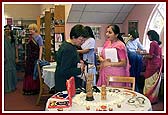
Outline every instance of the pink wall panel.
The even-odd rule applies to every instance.
[[[140,5],[136,5],[132,11],[128,16],[124,22],[123,25],[123,30],[127,35],[128,31],[128,21],[131,20],[137,20],[138,22],[138,30],[140,37],[139,35],[141,43],[142,41],[146,25],[149,17],[155,5],[149,4],[140,4],[142,5],[138,4]]]

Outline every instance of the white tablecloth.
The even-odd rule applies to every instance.
[[[55,76],[56,62],[52,62],[51,64],[50,62],[50,65],[43,66],[43,72],[42,77],[44,80],[44,82],[50,89],[54,87],[55,85],[55,77],[53,76]],[[93,66],[89,65],[89,72],[92,73],[96,74],[95,66]],[[94,84],[96,84],[95,81],[96,83],[96,78],[94,78]],[[85,69],[85,75],[87,75],[86,72],[87,69]],[[79,77],[81,77],[80,74]]]
[[[126,90],[127,89],[115,88],[107,88],[107,100],[101,100],[101,93],[94,93],[94,101],[86,101],[86,94],[84,93],[79,94],[74,97],[73,96],[72,103],[72,107],[69,108],[69,110],[74,111],[96,111],[96,109],[100,108],[102,104],[107,106],[107,111],[108,111],[110,107],[111,109],[112,107],[113,111],[152,111],[152,107],[150,102],[148,98],[141,94],[134,91]],[[48,106],[52,98],[49,98],[46,104],[46,111],[57,111],[57,109],[48,109]],[[90,110],[86,110],[86,107],[90,106]],[[120,104],[120,108],[119,106]]]
[[[48,86],[49,86],[50,89],[54,87],[55,85],[55,80],[54,76],[56,67],[56,62],[52,62],[51,64],[50,62],[50,65],[43,66],[43,71],[42,78],[44,79],[44,83]]]

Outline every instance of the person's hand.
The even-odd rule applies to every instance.
[[[143,54],[147,54],[147,51],[145,50],[142,51]]]
[[[80,63],[78,63],[80,66],[82,72],[84,72],[85,68],[85,65],[83,60],[80,60]]]
[[[81,71],[84,72],[85,70],[85,64],[83,63],[81,63]]]
[[[84,61],[83,60],[79,60],[81,61],[79,62],[84,64]]]
[[[100,56],[98,56],[98,60],[101,62],[102,62],[106,59],[104,59]]]
[[[111,59],[107,59],[104,61],[111,62]]]
[[[103,63],[103,67],[111,66],[111,60],[105,60]]]
[[[147,53],[146,50],[138,50],[136,51],[137,53],[142,55]]]
[[[143,55],[146,54],[148,53],[146,52],[148,51],[144,50],[139,53]]]
[[[100,65],[100,69],[105,67],[110,66],[111,62],[111,59],[103,59],[105,60],[101,61]]]
[[[136,53],[141,54],[141,50],[138,49],[136,52]]]

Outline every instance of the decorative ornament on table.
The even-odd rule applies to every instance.
[[[90,106],[86,106],[86,110],[90,110]]]
[[[93,74],[88,74],[88,76],[86,82],[86,100],[89,101],[93,101],[94,100],[92,87],[94,86],[92,86],[93,82]]]
[[[117,107],[120,108],[121,108],[121,104],[117,104]]]
[[[106,86],[104,85],[102,85],[101,90],[101,100],[106,100]]]

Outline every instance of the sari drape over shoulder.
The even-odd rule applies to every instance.
[[[11,39],[6,37],[9,37],[7,36],[3,36],[5,37],[4,42],[4,89],[5,93],[8,93],[15,90],[16,88],[17,83],[16,68],[16,63],[15,58],[16,60],[15,47],[15,43],[11,43]]]
[[[107,66],[109,67],[100,68],[99,75],[100,73],[99,78],[97,84],[99,86],[103,85],[107,85],[107,76],[129,76],[129,62],[127,54],[127,51],[124,43],[119,40],[118,40],[115,42],[111,44],[111,41],[109,40],[108,39],[105,43],[103,48],[101,54],[104,59],[106,59],[105,54],[105,49],[108,48],[116,48],[117,50],[118,61],[119,60],[123,60],[123,59],[127,60],[127,62],[126,66],[119,67],[115,67]],[[117,83],[115,84],[121,85],[123,84],[119,84]],[[115,85],[114,82],[113,85]],[[110,85],[112,85],[111,83]],[[124,83],[123,85],[125,85]]]
[[[144,74],[145,79],[144,92],[143,90],[144,95],[148,97],[151,102],[152,103],[153,103],[157,102],[158,98],[158,96],[161,80],[161,72],[163,64],[162,61],[162,56],[161,47],[159,47],[158,43],[156,41],[152,41],[150,45],[150,47],[149,54],[153,56],[152,59],[148,59],[147,62],[146,68],[145,75]]]
[[[33,39],[30,39],[27,45],[27,56],[25,70],[25,74],[23,84],[23,91],[25,92],[29,92],[33,91],[33,92],[37,91],[38,92],[40,88],[39,81],[39,79],[33,80],[33,75],[35,62],[38,60],[39,56],[39,46],[37,42]]]

